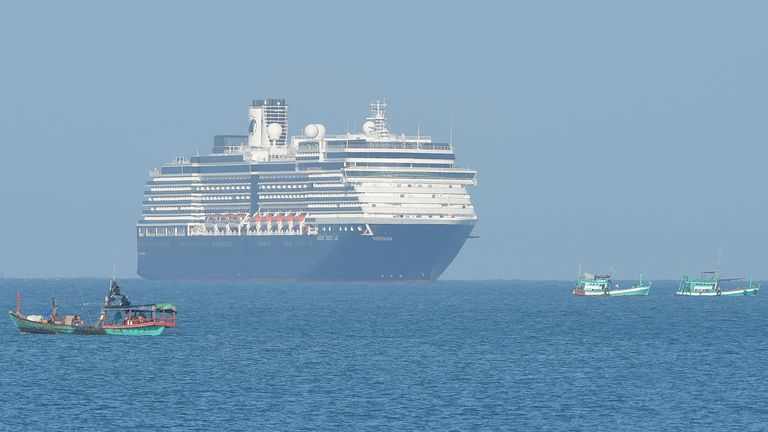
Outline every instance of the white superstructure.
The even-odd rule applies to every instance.
[[[280,114],[269,113],[267,102],[259,101],[250,105],[248,113],[248,134],[239,145],[226,148],[222,153],[176,159],[150,174],[138,235],[189,235],[231,233],[235,223],[241,227],[269,215],[301,215],[317,225],[351,222],[424,223],[451,223],[475,221],[476,215],[467,188],[477,183],[475,170],[456,167],[452,143],[433,143],[430,136],[410,136],[393,134],[388,130],[386,101],[374,101],[362,132],[327,136],[323,124],[310,124],[303,128],[303,134],[292,137],[288,144],[281,139],[288,118],[281,118],[281,123],[267,122]],[[269,99],[282,102],[281,108],[288,112],[283,100]]]

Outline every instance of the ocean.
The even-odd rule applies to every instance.
[[[674,296],[676,281],[656,282],[647,298],[572,298],[572,282],[512,281],[445,281],[421,285],[163,282],[128,279],[119,282],[134,303],[169,301],[179,305],[178,326],[157,337],[20,335],[6,316],[0,328],[0,389],[0,430],[395,430],[474,430],[700,431],[705,430],[768,431],[768,348],[765,337],[767,292],[754,297],[720,298],[681,298]],[[17,289],[22,289],[22,312],[37,313],[49,310],[50,295],[56,293],[61,312],[96,317],[109,281],[92,279],[33,280],[1,279],[0,305],[14,310]]]

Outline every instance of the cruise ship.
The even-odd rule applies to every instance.
[[[477,171],[457,166],[452,143],[436,143],[428,136],[400,136],[389,131],[386,101],[372,101],[370,114],[359,132],[327,136],[323,124],[307,124],[302,135],[288,137],[288,108],[284,99],[254,100],[248,110],[248,135],[215,135],[212,152],[206,156],[179,157],[150,172],[137,230],[138,276],[148,279],[387,281],[433,281],[442,274],[472,235],[477,219],[467,188],[477,184]]]

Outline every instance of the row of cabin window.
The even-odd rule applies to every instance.
[[[336,227],[338,231],[355,231],[355,230],[359,231],[363,231],[363,227],[361,226],[348,226],[350,227],[342,226],[344,227],[338,226],[340,227]],[[320,230],[322,232],[328,232],[333,231],[333,227],[321,227]]]
[[[237,186],[205,186],[199,187],[195,190],[249,190],[251,189],[250,185],[239,185]]]
[[[188,196],[172,197],[147,197],[147,201],[161,202],[166,201],[193,201],[193,202],[202,200],[203,201],[241,200],[246,200],[250,199],[250,195],[239,195],[237,196],[214,196],[192,197]]]

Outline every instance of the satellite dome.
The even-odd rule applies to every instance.
[[[272,123],[267,126],[267,134],[270,140],[276,140],[281,136],[282,132],[282,127],[280,124],[276,123]]]
[[[319,128],[314,124],[308,124],[304,129],[304,135],[308,138],[313,139],[318,136],[319,130]]]
[[[369,120],[363,123],[363,131],[365,135],[370,136],[374,134],[375,128],[375,122]]]
[[[317,138],[318,140],[322,140],[324,138],[326,131],[325,127],[321,124],[315,124],[318,130]]]

